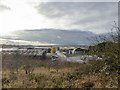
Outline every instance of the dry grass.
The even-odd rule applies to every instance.
[[[108,75],[105,75],[101,73],[97,72],[93,72],[93,66],[92,66],[89,64],[80,64],[76,63],[64,62],[56,61],[53,65],[51,62],[49,58],[48,58],[45,60],[40,60],[40,58],[27,57],[19,56],[19,61],[17,62],[16,63],[13,56],[2,56],[4,57],[3,60],[3,79],[2,77],[3,88],[117,88],[117,83],[118,85],[117,78],[112,78]],[[27,74],[26,72],[27,70]]]

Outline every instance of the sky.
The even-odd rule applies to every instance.
[[[67,30],[73,30],[90,31],[97,34],[101,33],[105,33],[110,31],[115,20],[117,23],[118,15],[118,5],[117,0],[115,1],[117,2],[112,2],[114,0],[110,0],[111,2],[74,2],[78,0],[76,0],[72,2],[67,2],[60,1],[62,2],[56,2],[55,0],[51,0],[51,3],[49,0],[45,0],[44,2],[40,0],[0,0],[0,27],[1,35],[5,35],[9,33],[10,32],[18,30],[40,29],[47,28],[51,28]],[[84,0],[80,0],[82,1]]]

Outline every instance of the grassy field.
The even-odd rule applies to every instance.
[[[113,79],[110,75],[102,73],[100,73],[99,68],[99,67],[94,66],[94,63],[101,63],[101,61],[97,61],[91,62],[88,64],[82,64],[70,62],[62,62],[59,60],[53,63],[52,63],[50,58],[48,57],[44,59],[43,59],[39,57],[32,57],[17,55],[3,55],[3,63],[2,84],[3,88],[117,88],[118,83],[117,78],[116,79],[113,75]]]

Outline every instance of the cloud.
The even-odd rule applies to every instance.
[[[41,0],[1,0],[0,5],[0,28],[2,31],[2,35],[6,34],[10,32],[18,30],[35,29],[51,28],[58,29],[68,30],[75,29],[85,31],[91,31],[95,33],[102,33],[107,32],[110,30],[113,23],[113,21],[117,21],[118,17],[118,11],[117,2],[74,2],[51,2],[45,2],[41,2]],[[50,1],[52,0],[48,0],[46,1]]]
[[[58,23],[63,25],[66,28],[73,28],[89,30],[90,29],[95,32],[99,31],[100,32],[106,31],[105,30],[107,26],[108,28],[110,24],[111,25],[113,21],[117,20],[118,10],[117,2],[50,2],[46,3],[41,3],[35,8],[37,9],[39,14],[41,14],[45,16],[53,21],[53,20]]]
[[[11,8],[7,6],[3,5],[0,5],[0,11],[9,10],[11,10]]]

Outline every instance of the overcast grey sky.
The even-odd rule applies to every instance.
[[[39,0],[1,0],[0,5],[0,30],[2,30],[2,34],[6,34],[9,32],[17,30],[32,29],[33,29],[52,28],[69,30],[74,29],[85,31],[91,31],[95,33],[102,33],[109,32],[112,27],[113,23],[113,21],[117,21],[118,17],[118,3],[116,2],[42,2]]]

